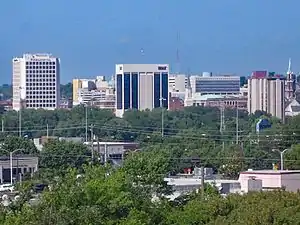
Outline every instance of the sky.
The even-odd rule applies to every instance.
[[[68,83],[74,78],[86,78],[101,75],[111,76],[115,69],[115,64],[122,63],[170,63],[171,71],[176,72],[196,74],[206,71],[217,73],[231,73],[243,76],[248,75],[254,70],[267,70],[285,73],[287,69],[289,56],[292,58],[292,70],[300,73],[300,32],[298,28],[300,0],[194,0],[53,0],[49,1],[39,0],[2,0],[0,4],[0,83],[11,83],[11,61],[13,57],[18,57],[25,53],[51,53],[61,59],[61,83]],[[179,53],[179,64],[177,58],[177,48]]]

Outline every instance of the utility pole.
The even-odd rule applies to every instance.
[[[164,136],[164,112],[163,101],[167,100],[166,99],[162,97],[158,100],[160,100],[160,106],[162,111],[161,112],[161,135],[163,139]]]
[[[49,137],[49,128],[47,123],[46,127],[47,126],[46,131],[47,133],[46,134],[48,140]]]
[[[4,120],[2,118],[2,124],[1,129],[2,127],[2,134],[4,131]]]
[[[88,142],[88,106],[86,103],[85,108],[85,142]]]
[[[237,103],[236,108],[236,143],[238,146],[239,140],[239,114],[238,105],[238,101],[236,101],[236,105]]]
[[[222,105],[220,105],[220,130],[222,141],[222,147],[224,152],[225,147],[224,136],[223,138],[223,133],[225,129],[225,121],[224,110],[224,106]]]
[[[203,198],[205,191],[205,186],[204,171],[204,166],[201,166],[201,193]]]
[[[22,87],[19,87],[19,96],[20,100],[19,98],[20,103],[19,112],[19,137],[22,137],[22,109],[23,103],[21,95],[21,91]]]
[[[104,150],[104,161],[106,167],[107,165],[107,144],[105,141]]]
[[[94,133],[93,128],[94,130],[94,126],[95,125],[91,124],[91,129],[90,127],[91,135],[91,145],[92,157],[92,161],[94,161]]]

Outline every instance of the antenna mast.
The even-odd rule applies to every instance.
[[[177,69],[176,73],[179,74],[180,72],[180,54],[179,49],[180,37],[180,33],[181,32],[177,31],[177,41],[176,56],[176,64],[177,66],[176,71]]]

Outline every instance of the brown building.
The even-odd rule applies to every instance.
[[[170,97],[169,100],[169,110],[171,111],[182,110],[184,107],[184,102],[181,98],[177,97]]]
[[[238,106],[239,109],[243,110],[247,110],[247,104],[248,100],[247,97],[225,97],[223,98],[215,98],[207,99],[206,102],[205,106],[216,107],[220,107],[222,106],[226,108],[235,108]]]

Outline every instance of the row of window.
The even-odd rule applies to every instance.
[[[41,87],[48,86],[56,86],[55,83],[27,83],[27,86],[43,86]]]
[[[26,70],[26,74],[42,74],[49,73],[54,74],[57,72],[54,70]]]
[[[45,95],[47,94],[41,95],[41,93],[36,95],[31,95],[27,96],[27,99],[42,99],[40,98],[45,99],[55,99],[56,97],[56,96],[52,94],[53,95]]]
[[[55,103],[55,100],[48,100],[50,99],[44,100],[46,99],[40,100],[35,100],[37,99],[33,100],[26,100],[26,103]]]
[[[36,90],[34,91],[41,90],[55,90],[55,87],[50,87],[46,86],[48,87],[43,87],[39,88],[35,87],[26,87],[26,91],[31,90]]]
[[[29,108],[47,108],[45,107],[50,108],[54,108],[57,106],[54,104],[26,104],[26,107]]]
[[[28,95],[37,94],[49,94],[50,95],[55,94],[55,91],[43,91],[37,90],[39,91],[26,91],[27,96]]]
[[[56,76],[56,74],[27,74],[27,76],[25,77],[32,78],[55,78]]]
[[[28,61],[27,60],[26,65],[55,65],[55,61],[50,62],[48,61],[38,61],[40,62],[34,61]]]
[[[27,83],[32,82],[54,82],[57,80],[55,79],[46,79],[35,78],[31,79],[26,79],[26,82],[29,82]]]
[[[51,69],[55,70],[55,66],[26,66],[26,70],[33,69]]]

